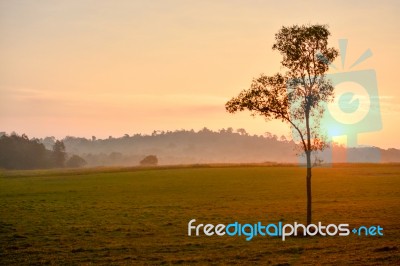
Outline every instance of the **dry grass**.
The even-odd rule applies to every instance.
[[[293,265],[300,264],[326,264],[337,265],[350,264],[371,265],[400,263],[399,249],[400,229],[400,165],[336,165],[332,168],[318,168],[313,171],[314,220],[326,223],[349,223],[351,227],[363,225],[381,225],[384,229],[384,237],[360,237],[353,235],[346,237],[324,237],[290,238],[283,242],[278,238],[256,237],[250,242],[243,237],[187,237],[187,222],[193,218],[202,223],[258,222],[305,222],[305,169],[291,166],[210,166],[166,167],[159,169],[129,168],[90,169],[75,171],[25,171],[1,172],[0,180],[0,263],[6,265],[43,264],[250,264]]]

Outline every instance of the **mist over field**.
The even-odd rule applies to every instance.
[[[24,134],[20,135],[14,132],[9,134],[0,131],[0,169],[29,169],[72,168],[106,166],[131,166],[146,165],[150,166],[163,165],[223,164],[259,163],[266,164],[288,163],[293,164],[304,164],[304,157],[296,156],[302,152],[293,140],[289,140],[284,136],[279,137],[268,132],[263,135],[249,135],[245,129],[235,129],[230,128],[214,131],[204,128],[197,132],[193,130],[155,131],[150,135],[135,134],[131,135],[126,134],[121,137],[109,137],[105,139],[98,139],[93,135],[91,139],[69,136],[59,140],[54,137],[32,138]],[[348,148],[335,142],[330,142],[328,147],[322,152],[312,154],[312,166],[334,163],[389,163],[400,162],[400,149],[381,149],[377,147],[366,147]]]
[[[86,160],[88,166],[135,166],[147,155],[157,155],[159,165],[215,163],[263,163],[267,162],[280,163],[298,163],[296,143],[283,136],[279,137],[268,132],[263,135],[249,135],[245,129],[235,129],[230,128],[214,131],[204,128],[197,132],[193,130],[155,131],[150,135],[135,134],[118,137],[110,137],[106,139],[98,139],[94,136],[90,139],[70,136],[63,139],[67,153],[79,155]],[[371,154],[378,149],[380,154],[380,162],[400,162],[400,150],[396,149],[365,148],[350,148],[351,152],[356,154],[359,162],[371,162]],[[346,147],[331,143],[330,147],[323,153],[316,154],[318,158],[323,160],[322,163],[330,161],[337,162],[346,162]],[[40,140],[48,150],[55,144],[55,138],[49,137]]]

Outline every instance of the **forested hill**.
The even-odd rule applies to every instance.
[[[193,130],[179,130],[171,132],[155,131],[150,135],[143,135],[139,134],[127,135],[118,138],[110,137],[106,139],[97,139],[93,135],[91,139],[72,137],[67,137],[63,140],[67,152],[79,155],[86,160],[89,166],[102,165],[138,165],[140,160],[147,155],[157,155],[160,164],[230,163],[277,162],[287,162],[291,163],[298,162],[296,146],[294,142],[287,140],[284,136],[279,137],[268,132],[262,136],[250,135],[243,129],[234,130],[230,128],[221,130],[217,132],[204,128],[197,132]],[[394,149],[385,150],[376,148],[358,148],[353,150],[360,162],[369,162],[372,152],[379,150],[381,162],[400,162],[400,150]],[[346,162],[346,148],[334,146],[334,161],[341,162]],[[54,145],[55,139],[50,137],[40,140],[49,148]],[[325,154],[331,154],[332,150],[326,150]]]
[[[67,151],[79,155],[87,161],[89,165],[137,165],[142,158],[147,155],[156,155],[159,160],[159,164],[184,164],[207,163],[229,163],[262,162],[268,161],[281,162],[295,162],[294,143],[282,138],[278,140],[277,136],[269,134],[263,136],[249,135],[242,129],[235,131],[232,129],[225,129],[215,132],[205,128],[197,132],[193,131],[182,130],[171,132],[155,132],[151,135],[144,135],[136,134],[131,136],[127,135],[117,138],[110,137],[106,139],[66,137],[63,141]],[[42,140],[46,147],[52,147],[55,140],[54,138],[46,138]]]
[[[111,137],[104,139],[98,139],[94,136],[90,139],[69,136],[61,140],[57,140],[53,137],[47,137],[43,139],[30,139],[25,135],[19,136],[15,134],[0,136],[0,168],[11,169],[23,169],[95,166],[137,166],[146,156],[153,155],[153,159],[160,165],[184,164],[221,163],[298,163],[296,144],[292,141],[267,133],[263,136],[250,135],[244,129],[234,130],[230,128],[220,130],[216,132],[205,128],[197,132],[190,130],[180,130],[172,132],[154,132],[150,135],[135,134],[131,136],[127,135],[117,138]],[[385,150],[377,148],[354,148],[346,150],[344,147],[331,144],[332,147],[317,155],[324,162],[347,162],[349,153],[360,162],[400,162],[400,150],[396,149]],[[322,162],[314,158],[314,162],[318,163]]]

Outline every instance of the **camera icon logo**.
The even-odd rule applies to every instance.
[[[332,143],[333,138],[339,136],[346,136],[347,140],[346,159],[347,162],[380,162],[380,151],[378,147],[358,146],[358,134],[378,131],[382,129],[382,123],[376,74],[375,70],[371,69],[365,70],[337,72],[338,73],[327,74],[326,78],[331,81],[334,88],[335,97],[332,103],[323,103],[324,115],[320,121],[320,125],[327,138],[327,141]],[[347,46],[347,39],[340,39],[339,45],[342,67],[344,70]],[[319,153],[318,157],[322,159],[325,163],[332,163],[332,147]],[[368,49],[349,67],[349,71],[355,66],[361,63],[371,56],[372,52]],[[301,163],[305,163],[305,158],[299,158]],[[337,69],[332,63],[330,68]],[[324,60],[319,56],[319,60]]]
[[[361,71],[345,72],[327,75],[327,78],[331,80],[332,84],[335,88],[335,97],[334,101],[330,103],[326,103],[325,115],[322,120],[321,124],[328,132],[328,137],[346,135],[348,139],[348,147],[357,147],[357,134],[362,133],[377,131],[382,129],[382,125],[377,84],[375,70],[363,70]]]

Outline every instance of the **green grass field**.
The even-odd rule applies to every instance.
[[[47,264],[125,264],[269,264],[274,265],[329,264],[334,265],[357,264],[363,265],[400,264],[400,165],[338,165],[331,168],[316,168],[313,172],[313,221],[326,223],[349,223],[351,227],[365,225],[381,225],[384,229],[384,236],[379,237],[350,235],[346,237],[290,237],[284,242],[278,237],[256,237],[249,241],[242,237],[213,236],[187,237],[187,223],[194,218],[199,223],[230,223],[235,221],[249,223],[261,221],[265,223],[282,221],[288,223],[296,221],[305,223],[305,169],[292,166],[239,166],[191,167],[155,169],[92,169],[76,171],[8,171],[0,173],[0,263],[4,265]]]

